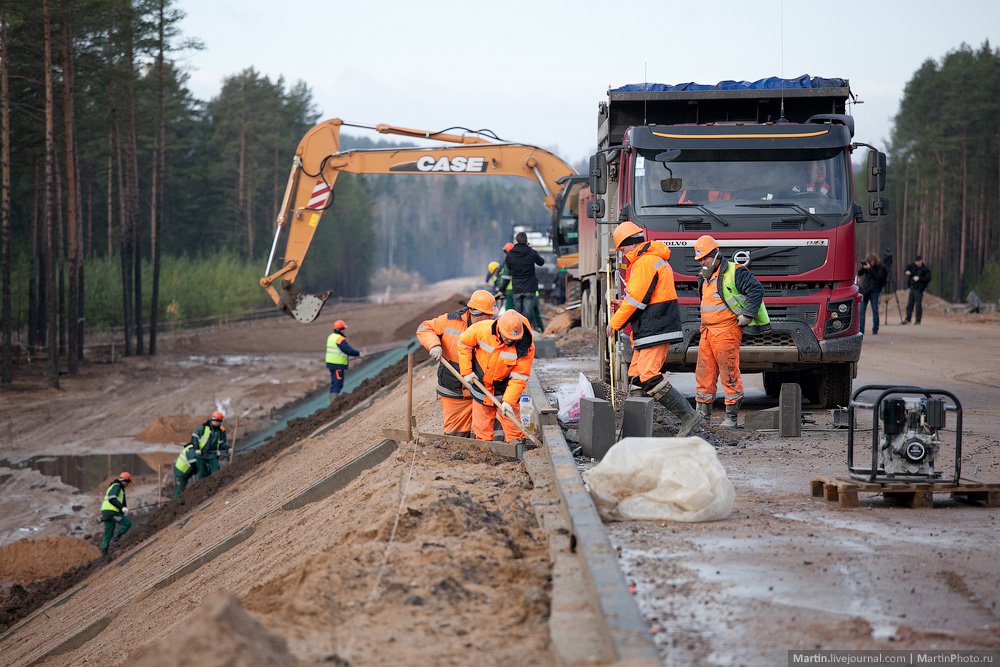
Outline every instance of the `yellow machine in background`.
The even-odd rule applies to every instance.
[[[557,201],[575,172],[566,162],[546,150],[526,144],[509,143],[478,133],[461,135],[410,129],[382,124],[373,126],[353,125],[336,118],[317,124],[301,140],[295,154],[278,217],[265,275],[259,282],[281,311],[304,323],[311,322],[317,317],[330,293],[304,294],[295,287],[294,283],[323,214],[331,205],[335,180],[341,172],[360,174],[450,175],[484,176],[508,174],[536,181],[542,189],[545,204],[551,212],[556,211]],[[340,150],[340,131],[342,126],[359,127],[382,133],[448,142],[451,146]],[[272,266],[279,239],[287,227],[287,237],[282,266],[272,273]]]

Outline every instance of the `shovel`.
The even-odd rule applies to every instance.
[[[498,414],[512,422],[513,420],[499,413],[502,403],[493,394],[489,392],[477,377],[473,381],[478,389],[488,397],[498,410]],[[446,360],[442,357],[439,362],[443,365],[471,392],[473,388],[461,375],[459,371]],[[529,433],[521,429],[524,433],[526,438],[530,440],[536,447],[541,447],[542,443],[536,438]],[[520,429],[521,423],[514,422]]]

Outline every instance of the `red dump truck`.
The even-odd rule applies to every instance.
[[[748,266],[762,283],[773,329],[765,335],[743,338],[740,364],[744,372],[761,372],[767,394],[776,394],[784,382],[799,382],[805,395],[826,408],[848,404],[862,344],[858,321],[860,298],[856,285],[855,226],[877,221],[884,212],[885,155],[871,146],[854,141],[854,120],[846,111],[852,94],[847,80],[804,76],[797,79],[768,79],[752,82],[728,81],[713,85],[638,84],[612,89],[599,108],[598,151],[591,159],[589,215],[595,220],[599,268],[588,291],[598,331],[603,332],[608,310],[601,307],[609,278],[620,285],[621,277],[605,269],[615,260],[610,235],[615,225],[629,219],[644,229],[647,237],[669,244],[685,338],[670,348],[667,370],[691,373],[695,368],[699,338],[698,264],[693,257],[694,240],[706,233],[716,238],[728,259]],[[858,205],[852,173],[852,154],[860,145],[868,148],[863,185],[869,191]],[[610,372],[607,338],[601,337],[602,376]],[[627,340],[618,341],[623,357],[630,356]]]

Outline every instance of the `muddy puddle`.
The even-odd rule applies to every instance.
[[[46,476],[57,477],[63,482],[85,493],[91,493],[110,478],[125,470],[136,476],[155,475],[159,466],[173,461],[176,457],[176,452],[151,452],[140,454],[45,455],[15,461],[11,460],[0,460],[0,466],[15,469],[33,469]]]

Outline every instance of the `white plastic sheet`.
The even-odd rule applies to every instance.
[[[569,391],[560,391],[557,396],[559,403],[559,411],[557,414],[557,419],[562,422],[572,422],[579,421],[580,415],[580,405],[583,398],[595,398],[592,384],[583,373],[579,373],[577,386]]]
[[[724,519],[731,513],[735,499],[735,491],[712,446],[700,437],[681,438],[627,438],[614,445],[597,465],[582,474],[601,517],[606,520],[666,520],[684,522],[700,522]]]

